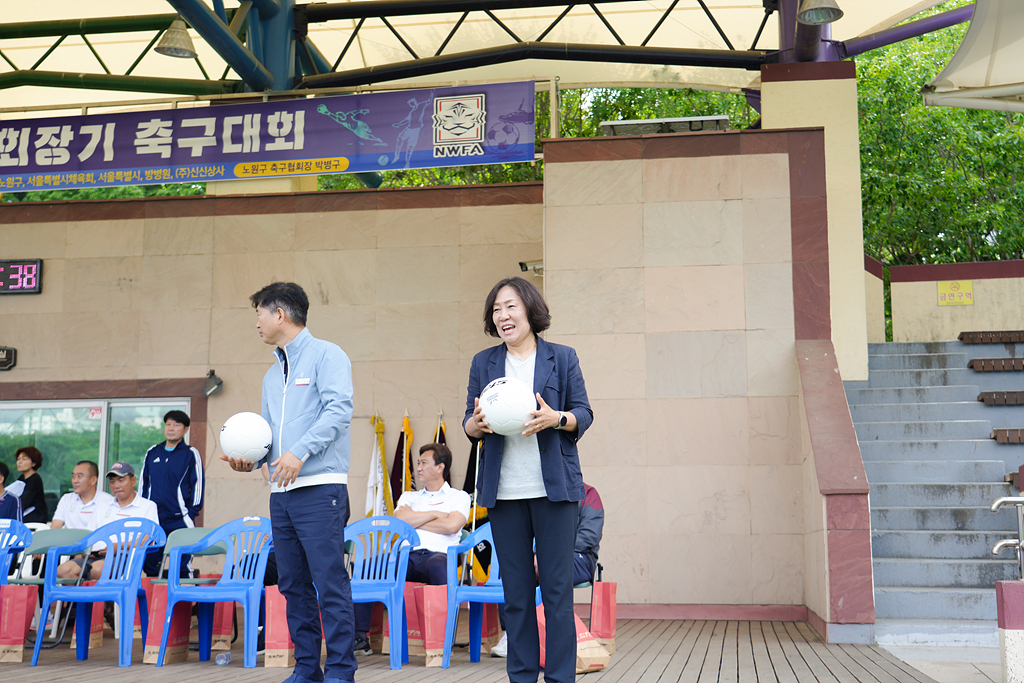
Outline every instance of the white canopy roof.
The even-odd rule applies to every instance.
[[[1024,112],[1024,5],[1018,0],[977,0],[972,22],[959,49],[945,69],[928,84],[923,98],[928,105]]]
[[[525,60],[399,81],[413,87],[428,83],[558,78],[560,87],[603,86],[681,87],[735,91],[759,85],[759,72],[737,69],[537,60]],[[175,11],[163,0],[48,0],[44,2],[5,2],[4,23],[128,15],[163,14]],[[882,30],[935,5],[941,0],[838,0],[846,15],[832,26],[832,39],[845,40]],[[648,46],[723,50],[730,49],[697,0],[681,0],[649,42]],[[356,69],[412,59],[410,53],[380,19],[367,19],[338,70]],[[654,27],[673,0],[640,0],[596,6],[627,45],[639,45]],[[706,5],[736,50],[749,50],[765,14],[761,0],[705,0]],[[24,86],[0,91],[0,108],[21,107],[60,102],[101,102],[153,96],[146,95]],[[462,14],[397,17],[389,21],[420,57],[434,55]],[[616,39],[588,4],[576,5],[543,41],[617,45]],[[469,14],[443,52],[447,54],[515,43],[514,39],[480,11]],[[153,32],[94,35],[90,41],[113,73],[122,75],[154,36]],[[80,36],[69,36],[38,68],[50,71],[101,72],[100,65]],[[536,40],[561,13],[565,6],[493,12],[522,41]],[[342,20],[309,25],[309,38],[333,64],[354,31],[356,20]],[[194,61],[164,57],[149,51],[131,75],[186,78],[203,78]],[[30,68],[53,44],[54,38],[0,40],[0,50],[21,69]],[[193,30],[192,35],[203,66],[212,79],[220,78],[226,64]],[[778,12],[771,15],[755,48],[778,49]],[[0,74],[13,69],[0,59]]]

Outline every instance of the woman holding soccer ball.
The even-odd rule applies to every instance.
[[[488,508],[504,586],[506,620],[509,644],[507,671],[511,683],[535,683],[539,675],[539,642],[534,593],[538,578],[544,602],[546,629],[545,682],[572,683],[575,679],[576,644],[572,583],[573,553],[578,505],[585,495],[576,443],[594,420],[577,356],[573,348],[547,342],[536,335],[550,327],[550,311],[538,290],[525,279],[514,277],[499,281],[488,294],[484,311],[484,331],[503,342],[476,355],[471,365],[464,429],[469,437],[484,439],[484,448],[478,476],[478,504]],[[491,431],[478,397],[486,385],[499,377],[513,377],[533,388],[538,402],[521,434],[502,436]]]

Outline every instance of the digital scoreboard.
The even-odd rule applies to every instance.
[[[17,260],[0,260],[0,294],[32,294],[41,293],[42,259],[19,259]]]

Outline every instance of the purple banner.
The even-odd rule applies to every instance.
[[[350,95],[195,108],[10,121],[0,121],[0,191],[21,191],[258,178],[534,161],[534,82],[508,83]]]

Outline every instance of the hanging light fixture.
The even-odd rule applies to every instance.
[[[192,40],[187,30],[184,20],[179,15],[163,35],[158,45],[154,48],[157,53],[178,58],[192,59],[197,56]]]
[[[821,25],[833,23],[841,18],[844,13],[839,7],[835,0],[801,0],[796,20],[800,23],[810,25]]]

